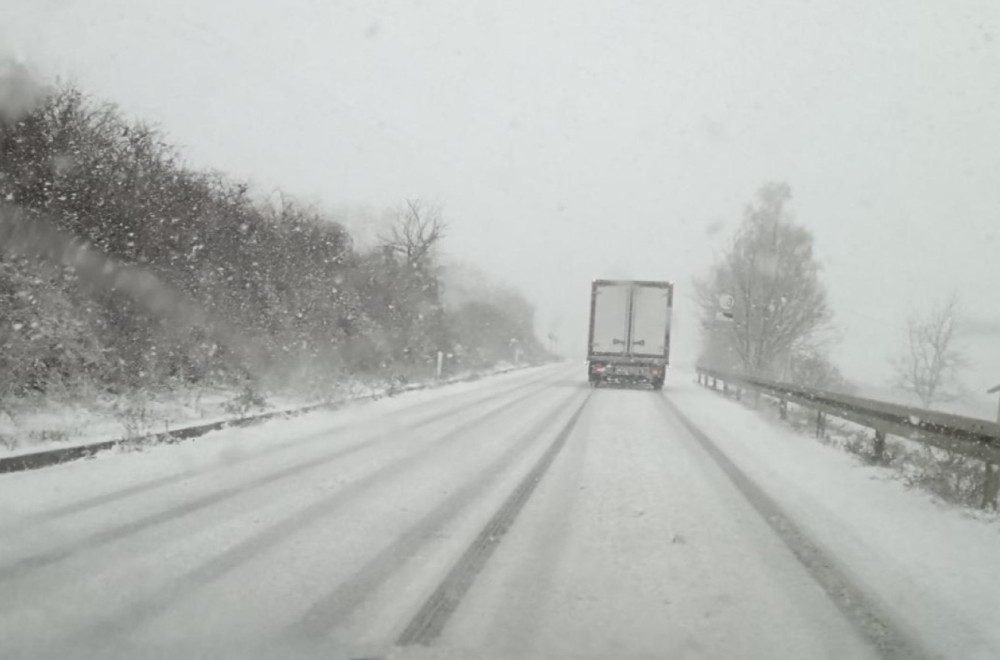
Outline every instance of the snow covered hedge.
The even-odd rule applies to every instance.
[[[434,248],[411,254],[380,245],[359,251],[344,227],[318,211],[279,194],[256,198],[246,184],[187,167],[159,130],[125,118],[114,106],[93,101],[75,87],[62,87],[50,92],[25,114],[0,113],[0,205],[56,227],[59,232],[84,241],[107,260],[107,268],[140,269],[184,300],[184,308],[144,305],[144,300],[87,280],[80,271],[30,253],[0,250],[0,401],[92,389],[119,395],[138,389],[202,386],[299,386],[317,389],[351,377],[381,376],[408,379],[432,373],[438,350],[450,356],[449,367],[458,369],[510,358],[513,343],[528,362],[545,356],[533,333],[532,307],[523,300],[476,300],[453,309],[443,305],[441,275]],[[192,306],[200,311],[196,322],[182,317]]]

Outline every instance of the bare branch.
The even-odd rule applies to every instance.
[[[404,206],[396,212],[396,219],[387,236],[381,237],[380,242],[383,248],[403,256],[408,266],[416,266],[424,264],[445,234],[446,224],[443,219],[440,207],[427,204],[420,200],[406,200]]]
[[[906,329],[906,346],[899,356],[894,359],[895,381],[898,388],[917,396],[924,408],[929,408],[935,403],[953,400],[958,395],[958,374],[966,362],[955,346],[959,312],[957,296],[953,293],[942,304],[923,315],[913,315],[908,319]]]

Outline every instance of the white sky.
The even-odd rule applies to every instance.
[[[850,376],[883,383],[906,314],[956,289],[980,332],[967,340],[970,388],[980,391],[1000,380],[1000,5],[994,0],[869,0],[641,1],[551,0],[342,2],[329,0],[0,0],[0,52],[14,53],[46,76],[68,78],[133,114],[161,124],[193,164],[252,179],[263,192],[276,186],[331,208],[347,205],[390,206],[409,196],[444,202],[451,227],[447,250],[524,290],[538,306],[540,333],[556,328],[564,349],[584,345],[590,279],[597,276],[671,279],[678,283],[676,359],[688,362],[697,350],[695,312],[684,298],[692,276],[704,272],[761,183],[775,178],[791,183],[795,216],[813,231],[842,338],[834,357]]]

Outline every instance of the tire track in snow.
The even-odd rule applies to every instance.
[[[540,435],[581,396],[574,393],[522,434],[504,451],[463,486],[451,494],[420,520],[400,535],[349,578],[312,606],[299,621],[289,627],[284,636],[295,643],[321,638],[344,620],[379,586],[401,568],[403,564],[415,555],[417,549],[425,545],[457,518],[475,499],[490,488],[538,439]]]
[[[213,492],[184,503],[91,535],[45,552],[23,558],[0,568],[0,584],[15,578],[23,577],[27,572],[37,570],[85,552],[91,551],[157,526],[208,508],[236,497],[242,494],[295,476],[301,473],[320,468],[366,449],[401,439],[401,434],[395,430],[377,438],[346,447],[320,457],[313,457],[241,484]],[[422,428],[465,412],[464,408],[458,407],[428,416],[411,425],[407,430]],[[486,416],[491,416],[535,395],[548,387],[544,385],[490,411]]]
[[[483,423],[504,414],[535,395],[538,391],[532,391],[509,401],[455,427],[438,437],[418,453],[398,457],[369,474],[349,484],[329,496],[315,502],[278,523],[237,544],[203,564],[176,578],[160,593],[143,601],[130,601],[125,609],[65,637],[60,643],[63,648],[77,649],[82,646],[94,657],[102,657],[101,651],[109,649],[118,639],[170,609],[177,602],[215,581],[264,552],[288,540],[294,533],[335,513],[382,482],[412,469],[415,461],[432,461],[436,456],[433,450],[440,450],[465,439],[466,434]]]
[[[72,502],[57,508],[31,515],[0,527],[1,533],[13,533],[37,525],[48,523],[63,517],[80,513],[124,499],[232,467],[240,464],[274,456],[288,451],[328,441],[330,435],[352,427],[354,423],[346,422],[304,437],[298,440],[271,447],[229,460],[225,465],[213,465],[198,470],[165,476],[92,497]],[[552,378],[551,373],[541,376],[465,402],[456,402],[452,399],[476,393],[453,394],[445,398],[445,402],[454,405],[459,404],[463,407],[478,405]],[[389,412],[386,416],[394,417],[411,414],[426,403],[420,402],[402,409]],[[372,442],[366,439],[361,444]]]
[[[862,588],[854,582],[831,554],[823,550],[782,508],[780,504],[755,483],[703,432],[672,401],[658,393],[661,410],[671,422],[678,421],[717,465],[750,505],[771,528],[856,630],[871,643],[882,657],[895,660],[920,660],[940,657],[923,648],[916,635],[894,620],[891,614]]]
[[[429,645],[436,640],[505,535],[566,443],[581,416],[592,393],[591,391],[533,467],[512,492],[402,632],[396,642],[398,646]]]

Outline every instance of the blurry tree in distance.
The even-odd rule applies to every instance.
[[[402,347],[395,357],[405,363],[432,362],[436,352],[447,348],[443,305],[441,300],[440,269],[436,259],[439,246],[445,235],[446,226],[441,208],[418,199],[408,199],[395,213],[395,217],[387,233],[380,238],[381,262],[374,280],[381,280],[382,286],[393,299],[379,310],[385,326],[392,334],[396,345]]]
[[[916,395],[924,408],[930,408],[934,403],[951,401],[958,397],[959,391],[958,375],[965,362],[963,357],[955,345],[959,312],[957,296],[953,294],[942,303],[923,314],[913,314],[906,322],[906,341],[900,354],[892,359],[896,385],[899,389]]]
[[[746,206],[743,220],[730,244],[705,278],[696,280],[693,287],[711,349],[699,360],[703,365],[718,368],[738,368],[751,376],[787,378],[796,352],[808,352],[811,339],[828,326],[831,317],[825,289],[819,277],[820,267],[813,255],[813,236],[806,228],[794,222],[787,209],[792,189],[785,183],[768,183],[759,190],[756,202]],[[731,323],[717,322],[719,296],[725,293],[733,295],[736,302]],[[728,356],[737,364],[717,364]]]
[[[396,220],[390,228],[387,235],[381,238],[381,245],[386,249],[402,256],[407,266],[417,268],[426,265],[433,256],[433,252],[445,234],[446,226],[440,207],[418,200],[408,199],[398,211]]]
[[[853,393],[854,387],[843,375],[822,350],[804,348],[794,352],[791,358],[788,379],[791,383],[804,387],[849,394]]]
[[[533,305],[517,291],[491,282],[489,277],[474,265],[450,262],[443,269],[443,299],[451,321],[449,328],[455,360],[467,368],[502,361],[508,361],[513,357],[515,345],[519,348],[523,357],[530,360],[546,360],[552,358],[535,336],[535,311]]]

